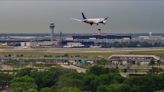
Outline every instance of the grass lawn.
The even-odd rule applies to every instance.
[[[70,56],[76,56],[89,57],[94,58],[99,57],[108,58],[110,55],[115,54],[134,54],[149,55],[156,55],[162,57],[164,57],[164,50],[160,50],[144,51],[116,51],[118,50],[117,48],[115,53],[115,49],[114,51],[113,49],[111,53],[110,50],[106,49],[110,52],[105,52],[105,49],[103,53],[103,51],[98,52],[100,51],[96,52],[97,51],[93,52],[92,53],[93,49],[91,52],[82,52],[74,51],[76,52],[72,51],[71,53],[71,50],[65,53],[66,52],[55,52],[55,50],[50,52],[49,52],[45,49],[41,49],[25,50],[16,50],[10,49],[6,49],[2,51],[0,51],[0,56],[5,56],[6,54],[6,56],[10,54],[12,56],[21,55],[21,54],[26,57],[41,57],[45,56],[45,55],[54,57],[59,56],[63,56],[64,54],[68,54]],[[83,51],[83,49],[80,49],[80,51]],[[62,51],[62,50],[61,48],[60,50],[57,51]],[[66,49],[62,49],[64,50],[68,50]],[[86,50],[85,48],[84,50]]]

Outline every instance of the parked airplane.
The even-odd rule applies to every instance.
[[[78,21],[90,24],[92,26],[94,24],[98,25],[101,24],[106,24],[108,17],[104,18],[86,18],[83,12],[82,11],[82,15],[83,19],[82,20],[80,19],[71,18],[73,19],[77,21]]]

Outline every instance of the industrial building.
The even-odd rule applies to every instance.
[[[23,42],[19,43],[21,44],[21,47],[48,47],[57,46],[58,45],[57,41],[41,41],[39,42]]]
[[[66,48],[73,48],[80,47],[84,47],[84,45],[79,42],[71,42],[67,43],[68,44],[62,47]]]
[[[137,64],[141,65],[148,64],[153,60],[156,64],[160,59],[160,57],[153,55],[112,55],[108,58],[110,63],[115,64],[125,65],[130,64],[136,64],[139,65]]]

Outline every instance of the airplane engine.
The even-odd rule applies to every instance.
[[[101,22],[104,24],[107,22],[105,21]]]

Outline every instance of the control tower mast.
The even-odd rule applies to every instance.
[[[50,23],[50,26],[49,27],[51,30],[50,38],[53,43],[54,40],[54,32],[55,24],[54,23]]]

